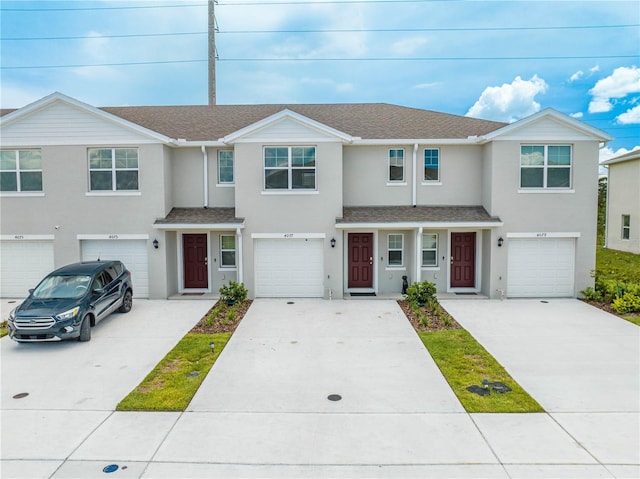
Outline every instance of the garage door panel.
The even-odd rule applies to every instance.
[[[82,261],[109,260],[120,260],[132,274],[134,297],[139,298],[147,298],[149,294],[148,257],[146,240],[82,240]]]
[[[257,239],[255,243],[255,288],[257,297],[320,297],[324,296],[323,273],[323,241],[318,239]]]
[[[0,296],[7,298],[18,298],[27,297],[29,289],[33,288],[49,273],[54,270],[54,263],[53,242],[46,240],[40,241],[0,241]]]
[[[507,293],[509,297],[569,297],[574,295],[575,255],[575,240],[571,238],[533,238],[531,239],[510,239],[508,250],[508,286]]]

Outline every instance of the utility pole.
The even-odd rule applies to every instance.
[[[216,0],[209,0],[208,3],[208,105],[216,105],[216,87],[215,68],[216,58],[215,35],[215,30],[216,28],[215,23],[214,5]]]

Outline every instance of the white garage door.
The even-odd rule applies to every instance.
[[[323,260],[323,239],[255,239],[255,293],[257,297],[324,297],[323,274],[324,269]]]
[[[81,245],[83,261],[94,261],[98,259],[105,260],[118,260],[122,261],[131,273],[134,293],[134,297],[141,298],[147,298],[149,294],[148,257],[146,240],[82,240]]]
[[[0,241],[0,296],[7,298],[22,298],[28,296],[28,290],[35,287],[41,279],[54,269],[53,242],[45,240],[31,241]]]
[[[509,239],[508,245],[508,283],[507,296],[512,297],[570,297],[574,296],[575,242],[573,238],[530,238],[525,239]]]

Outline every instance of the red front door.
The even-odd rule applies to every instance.
[[[208,287],[208,269],[207,246],[207,234],[184,234],[183,237],[184,286],[184,288],[195,288],[202,289]]]
[[[348,288],[373,288],[373,233],[348,233]]]
[[[475,262],[476,240],[476,232],[471,233],[451,233],[451,247],[452,251],[451,264],[451,279],[450,283],[451,287],[475,287]]]

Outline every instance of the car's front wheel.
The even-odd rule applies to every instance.
[[[89,341],[90,341],[91,337],[91,320],[88,314],[87,316],[85,316],[81,324],[80,331],[80,335],[78,339],[78,341],[84,342]]]
[[[132,294],[131,290],[127,289],[124,294],[122,304],[118,310],[121,313],[128,313],[132,308]]]

